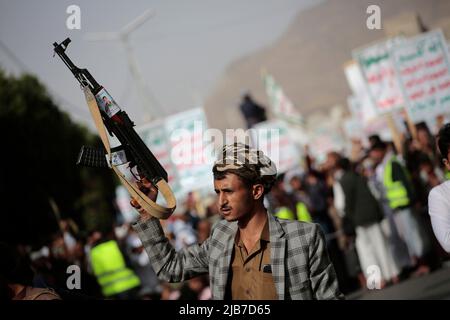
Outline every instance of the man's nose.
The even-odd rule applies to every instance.
[[[221,207],[227,204],[228,202],[226,195],[224,193],[220,193],[219,196],[219,206]]]

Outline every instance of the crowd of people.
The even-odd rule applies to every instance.
[[[280,177],[269,199],[271,211],[280,217],[295,218],[320,224],[328,237],[328,249],[339,277],[341,289],[347,293],[358,288],[365,289],[371,286],[368,281],[375,272],[380,275],[379,280],[375,287],[382,288],[399,282],[407,278],[421,276],[440,267],[449,257],[438,242],[433,232],[428,207],[428,195],[433,187],[437,186],[449,178],[449,174],[444,167],[437,149],[435,139],[425,123],[418,123],[416,127],[416,139],[408,138],[403,140],[402,152],[398,152],[393,143],[383,141],[377,134],[369,137],[369,147],[364,149],[359,141],[353,141],[353,148],[350,159],[337,152],[330,152],[322,165],[316,167],[311,159],[306,159],[307,167],[301,172],[290,172]]]
[[[368,280],[375,273],[379,275],[373,286],[380,289],[400,282],[410,277],[418,277],[441,267],[449,257],[437,241],[432,229],[427,203],[430,190],[450,177],[441,162],[435,139],[424,122],[416,125],[416,137],[404,139],[401,152],[393,144],[374,135],[369,138],[370,145],[364,149],[359,141],[353,141],[353,150],[349,158],[337,152],[329,152],[324,163],[318,164],[306,152],[305,166],[279,175],[271,191],[264,200],[267,211],[281,219],[294,219],[319,224],[326,236],[328,253],[336,271],[341,291],[346,294],[359,289],[366,290],[370,287]],[[48,244],[40,248],[21,245],[13,247],[1,243],[2,258],[0,279],[1,297],[7,299],[112,299],[153,299],[174,300],[181,299],[204,300],[211,299],[208,275],[197,277],[180,284],[170,284],[159,280],[137,235],[129,223],[118,225],[109,232],[93,231],[88,234],[82,233],[71,219],[60,220],[60,229]],[[191,192],[179,210],[167,220],[162,221],[163,230],[177,250],[203,241],[208,237],[215,222],[221,219],[215,200],[210,198],[207,203]],[[68,267],[72,265],[78,265],[80,272],[77,286],[68,289]]]
[[[0,265],[0,300],[19,299],[53,299],[74,300],[97,299],[131,299],[174,300],[178,299],[195,300],[207,300],[211,298],[208,276],[198,277],[181,285],[165,283],[159,281],[140,240],[130,224],[118,218],[118,223],[109,231],[94,230],[88,233],[81,231],[72,219],[61,219],[59,231],[52,236],[50,241],[41,247],[21,244],[13,246],[0,242],[0,254],[2,258]],[[195,208],[198,204],[194,199],[194,194],[190,192],[184,205],[185,211],[178,212],[164,222],[165,230],[177,249],[205,240],[209,235],[212,224],[220,218],[212,204],[208,209],[208,214],[201,220]],[[79,279],[73,278],[69,268],[74,265],[78,266]],[[17,290],[10,289],[16,286]]]

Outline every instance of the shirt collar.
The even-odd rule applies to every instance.
[[[270,242],[270,236],[269,223],[269,219],[267,219],[263,229],[260,236],[260,241],[262,240],[268,242]],[[238,232],[236,234],[235,240],[235,244],[239,246],[244,246],[242,241],[240,237],[240,233],[238,228]]]
[[[268,219],[267,219],[264,227],[261,234],[260,239],[261,240],[263,240],[267,242],[270,242],[270,236],[269,227],[269,223]]]

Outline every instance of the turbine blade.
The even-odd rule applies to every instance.
[[[131,32],[135,30],[143,24],[151,17],[154,15],[154,11],[150,9],[148,9],[141,15],[129,23],[121,29],[120,33],[124,36],[128,36]]]

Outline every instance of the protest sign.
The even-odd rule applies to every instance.
[[[166,150],[170,150],[170,156],[175,167],[180,186],[186,192],[193,190],[197,190],[212,186],[212,167],[214,151],[214,146],[204,140],[204,132],[208,129],[205,114],[202,108],[197,108],[170,116],[165,121],[165,129],[170,145]]]
[[[353,51],[353,56],[359,65],[370,97],[373,102],[378,114],[384,114],[396,109],[404,107],[404,101],[403,96],[398,79],[397,79],[393,61],[392,61],[390,48],[395,44],[403,42],[403,38],[395,38],[390,40],[377,43],[361,49],[357,49]]]
[[[290,100],[286,95],[280,85],[277,84],[272,76],[268,74],[264,73],[263,78],[266,90],[267,95],[268,95],[273,112],[276,117],[285,121],[292,124],[301,125],[303,124],[304,120],[300,112],[295,108],[293,104]]]
[[[296,144],[292,141],[287,124],[280,120],[272,120],[268,121],[262,122],[254,126],[251,131],[252,147],[262,151],[276,164],[278,173],[282,173],[292,169],[296,169],[300,166],[301,154],[299,149]]]
[[[352,116],[358,119],[363,123],[367,123],[377,117],[377,110],[370,96],[362,74],[359,66],[356,62],[352,61],[344,66],[344,71],[349,85],[353,93],[353,95],[348,98],[347,103]]]
[[[168,182],[172,189],[175,195],[180,190],[180,186],[176,168],[171,160],[169,135],[167,134],[165,126],[164,121],[160,120],[160,121],[153,122],[139,127],[136,127],[136,131],[140,136],[143,141],[149,148],[161,164],[168,174]]]
[[[417,122],[424,121],[431,117],[435,117],[450,110],[450,62],[447,44],[441,30],[436,30],[414,37],[392,47],[392,56],[400,83],[405,99],[405,104],[408,112],[413,122]]]

